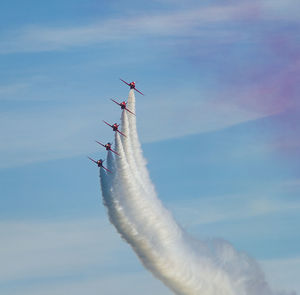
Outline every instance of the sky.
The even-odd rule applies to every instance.
[[[54,0],[50,2],[13,0],[2,3],[0,13],[0,177],[0,262],[0,293],[11,295],[28,294],[99,294],[99,290],[105,294],[172,294],[169,290],[145,271],[127,244],[123,242],[109,222],[101,200],[98,171],[85,157],[105,158],[105,152],[93,140],[112,141],[114,135],[101,121],[119,122],[120,110],[109,99],[126,99],[129,89],[119,79],[134,80],[145,96],[136,95],[138,128],[151,177],[161,200],[183,227],[199,239],[223,238],[261,263],[272,286],[280,289],[300,291],[298,276],[300,272],[300,168],[300,88],[300,4],[297,0],[189,1],[166,0],[136,1]]]

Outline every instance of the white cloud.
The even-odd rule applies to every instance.
[[[258,216],[266,216],[273,213],[298,212],[300,209],[300,200],[289,201],[289,202],[283,199],[278,200],[267,196],[239,195],[224,195],[224,196],[201,198],[194,200],[190,200],[187,207],[186,201],[179,201],[173,202],[169,205],[173,210],[182,223],[189,227],[204,224],[216,223],[226,221],[241,220]],[[215,204],[223,204],[219,206]]]
[[[16,84],[0,85],[0,100],[6,99],[7,97],[13,94],[22,92],[27,89],[28,89],[29,85],[28,83],[14,83]]]
[[[223,102],[219,100],[213,101],[205,101],[201,98],[201,94],[194,98],[189,98],[184,93],[180,98],[178,94],[169,93],[166,97],[162,98],[154,103],[152,101],[140,102],[139,114],[143,121],[140,121],[138,115],[138,128],[143,131],[140,136],[143,142],[150,142],[185,136],[188,135],[206,132],[210,132],[222,129],[245,122],[259,119],[272,114],[258,112],[249,110],[232,103],[225,98]],[[154,122],[152,119],[154,112],[156,114]],[[162,130],[161,126],[164,126]]]
[[[117,294],[129,292],[128,294],[171,294],[160,282],[151,277],[149,273],[139,270],[133,273],[130,269],[131,265],[127,265],[124,261],[128,255],[133,258],[133,264],[138,262],[126,245],[108,222],[101,219],[86,219],[80,220],[58,221],[1,221],[0,226],[1,243],[0,248],[0,293],[13,295],[22,294],[41,294],[45,295],[74,294]],[[120,266],[125,264],[129,272],[120,271]],[[28,283],[19,285],[19,281]]]
[[[3,221],[0,224],[1,241],[0,248],[0,258],[1,262],[0,271],[0,281],[3,283],[16,280],[45,277],[69,275],[77,274],[92,267],[108,264],[114,260],[119,250],[120,243],[117,235],[112,228],[107,225],[107,223],[100,219],[93,220],[81,220],[54,222],[35,222]]]
[[[59,295],[70,294],[77,295],[86,294],[95,295],[100,293],[112,295],[127,294],[137,295],[144,294],[169,295],[173,294],[157,280],[153,278],[150,274],[139,267],[137,271],[128,270],[120,271],[118,265],[124,264],[124,260],[127,252],[131,255],[131,251],[125,245],[112,227],[105,221],[101,219],[81,220],[49,222],[41,221],[1,221],[0,226],[1,243],[0,248],[0,279],[1,283],[0,292],[9,295]],[[300,257],[286,259],[262,260],[261,264],[271,285],[278,289],[295,290],[300,293],[300,286],[298,282],[298,275],[300,271]],[[113,263],[114,268],[107,271],[107,268]],[[93,269],[100,267],[103,271],[98,272]],[[29,283],[23,284],[17,284],[21,280]],[[134,262],[138,264],[137,258]]]
[[[1,136],[0,156],[2,168],[49,160],[82,155],[86,155],[87,151],[96,151],[100,148],[93,143],[95,139],[105,140],[113,137],[112,131],[102,123],[102,118],[112,122],[119,120],[119,109],[111,107],[109,99],[101,102],[57,108],[47,108],[39,107],[11,112],[2,112],[0,118],[0,125],[4,127]],[[190,100],[185,98],[185,104],[182,103],[182,98],[169,92],[168,98],[155,97],[155,101],[145,100],[139,102],[137,117],[142,140],[145,143],[180,137],[187,135],[213,131],[266,116],[265,114],[248,111],[229,103],[206,102],[198,99]],[[152,120],[155,113],[155,121]]]
[[[84,46],[114,41],[118,41],[135,38],[148,37],[152,35],[159,36],[176,36],[180,37],[197,36],[200,34],[212,34],[205,29],[203,32],[200,28],[208,24],[220,24],[241,19],[250,15],[252,10],[255,12],[258,5],[244,2],[239,4],[229,5],[231,4],[208,6],[210,7],[194,7],[188,10],[171,12],[163,14],[136,16],[137,17],[129,16],[121,18],[110,19],[87,25],[58,27],[30,26],[24,27],[16,31],[6,32],[0,46],[0,53],[27,52],[61,50],[75,46]],[[223,31],[223,25],[220,30]]]
[[[112,138],[112,131],[102,123],[101,119],[117,118],[114,113],[115,109],[107,107],[109,102],[103,102],[102,104],[96,103],[88,105],[66,106],[59,108],[44,108],[44,106],[1,113],[0,122],[1,126],[4,126],[1,131],[1,144],[0,148],[1,154],[1,168],[22,165],[29,163],[75,156],[98,150],[100,149],[94,142],[101,134],[101,139]],[[105,107],[110,112],[104,112]]]
[[[28,77],[22,76],[22,80],[17,78],[15,82],[0,85],[0,101],[41,101],[50,100],[49,97],[51,97],[51,93],[45,93],[44,88],[51,86],[53,82],[49,78],[42,75],[36,75]],[[37,93],[39,89],[43,89],[43,93]],[[44,98],[48,96],[47,100]]]
[[[300,13],[299,15],[300,8],[300,4],[298,0],[288,0],[284,1],[278,0],[262,0],[261,3],[264,14],[263,16],[267,19],[274,19],[279,20],[294,21],[299,22],[299,21]]]
[[[105,294],[112,295],[128,294],[133,295],[154,295],[152,294],[161,295],[172,295],[173,293],[166,288],[161,282],[152,277],[150,273],[144,271],[136,273],[128,273],[109,275],[105,275],[98,278],[84,279],[78,279],[71,281],[55,282],[33,285],[28,286],[30,287],[13,288],[15,289],[4,293],[8,295],[63,295],[67,294],[78,295],[86,294],[93,295]]]

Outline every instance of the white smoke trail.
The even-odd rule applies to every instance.
[[[223,241],[200,242],[193,239],[179,227],[168,210],[164,208],[157,196],[147,170],[136,128],[136,117],[123,111],[122,116],[122,130],[127,136],[122,138],[117,132],[115,136],[116,150],[121,156],[113,158],[111,152],[108,153],[107,161],[108,167],[113,173],[107,173],[101,168],[100,173],[103,201],[108,210],[108,214],[111,222],[124,239],[130,244],[146,268],[167,285],[175,294],[186,295],[276,295],[270,289],[264,278],[263,274],[256,262],[245,254],[237,252],[231,245]],[[133,90],[130,90],[127,107],[135,113],[135,99]]]

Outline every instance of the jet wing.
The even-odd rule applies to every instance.
[[[120,80],[129,86],[131,85],[125,81],[124,80],[120,78]]]
[[[120,106],[122,105],[113,99],[111,99],[113,102]]]
[[[96,140],[97,143],[104,147],[105,147],[105,145]]]
[[[112,171],[111,171],[105,167],[104,166],[100,166],[108,172],[112,173]]]
[[[136,114],[134,113],[125,107],[125,110],[129,112],[134,115]]]
[[[125,137],[127,137],[125,134],[118,130],[116,130],[116,131]]]
[[[144,95],[144,94],[135,88],[134,89],[134,90],[143,95]]]
[[[107,122],[103,120],[103,122],[112,128],[114,127],[108,123]]]
[[[120,156],[119,153],[118,153],[112,149],[110,149],[110,151],[119,156]]]
[[[97,164],[98,164],[97,161],[96,161],[93,159],[89,157],[88,157],[90,160]]]
[[[109,150],[113,152],[114,153],[119,156],[119,154],[117,152],[110,148]],[[98,141],[96,141],[97,143],[104,147],[106,146]]]

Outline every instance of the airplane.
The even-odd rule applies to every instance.
[[[126,103],[125,101],[124,101],[120,103],[119,103],[113,99],[111,99],[114,103],[118,104],[121,108],[122,109],[124,109],[134,115],[135,115],[133,112],[128,109],[127,110]]]
[[[100,159],[97,161],[96,161],[93,159],[89,157],[88,157],[90,160],[97,164],[98,167],[101,167],[107,171],[111,173],[112,173],[110,170],[103,166],[103,164],[104,160]]]
[[[143,95],[144,95],[144,94],[135,88],[135,82],[131,82],[129,83],[125,81],[123,79],[119,79],[130,87],[130,89],[133,89]]]
[[[111,148],[111,143],[107,142],[109,143],[105,144],[105,145],[98,141],[96,141],[97,143],[106,148],[107,152],[109,150],[116,154],[116,155],[120,156],[118,153]]]
[[[104,120],[102,121],[113,129],[113,131],[117,132],[126,137],[126,135],[120,131],[118,130],[119,124],[115,123],[112,125],[111,125],[105,121]]]

